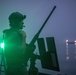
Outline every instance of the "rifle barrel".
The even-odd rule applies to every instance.
[[[37,39],[38,39],[39,35],[46,24],[48,20],[54,11],[56,7],[55,5],[52,10],[45,21],[42,26],[37,33],[33,38],[31,42],[30,43],[30,44],[34,44]]]

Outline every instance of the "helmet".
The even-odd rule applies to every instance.
[[[21,21],[26,18],[26,15],[22,15],[21,13],[17,12],[13,12],[9,17],[8,19],[11,21],[16,20],[14,21],[18,20],[16,21]]]

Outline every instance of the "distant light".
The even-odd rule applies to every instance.
[[[68,40],[66,40],[66,45],[68,45]]]
[[[76,43],[76,39],[74,42]]]
[[[66,40],[66,43],[68,43],[68,40]]]
[[[76,58],[76,40],[72,41],[70,41],[66,40],[66,53],[67,57],[66,55],[66,60],[69,60],[70,59],[69,54],[69,47],[70,45],[68,44],[74,44],[75,50],[74,54],[75,52],[75,60]]]
[[[74,42],[76,46],[76,39]]]

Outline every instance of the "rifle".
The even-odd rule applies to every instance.
[[[52,10],[43,24],[39,30],[35,35],[29,44],[26,44],[25,52],[24,56],[24,60],[26,64],[29,58],[30,58],[33,53],[33,52],[35,49],[36,48],[34,44],[38,38],[39,36],[39,35],[47,22],[50,17],[54,11],[56,7],[55,5]]]

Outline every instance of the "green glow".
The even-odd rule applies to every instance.
[[[3,41],[0,45],[1,48],[4,49],[4,43]]]

